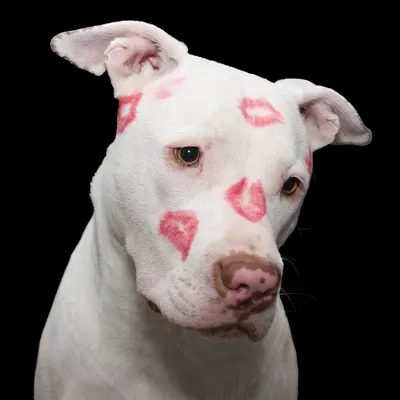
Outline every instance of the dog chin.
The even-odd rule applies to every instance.
[[[208,339],[219,341],[234,339],[245,337],[254,342],[259,342],[264,338],[266,334],[266,330],[260,329],[254,325],[236,324],[238,325],[225,326],[209,328],[201,329],[196,329],[186,328],[192,330],[199,333],[204,337]]]
[[[186,330],[195,332],[210,340],[220,341],[245,337],[254,342],[259,342],[264,338],[268,330],[268,326],[260,326],[255,323],[245,323],[243,322],[235,324],[205,328],[193,328],[189,326],[184,326],[175,323],[166,318],[172,324]],[[157,313],[162,313],[156,304],[151,301],[147,300],[147,303],[151,310]]]

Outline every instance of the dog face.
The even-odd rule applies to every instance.
[[[221,64],[190,55],[185,45],[155,26],[139,22],[128,21],[109,24],[57,35],[52,41],[53,50],[79,67],[99,75],[107,70],[119,103],[116,138],[94,180],[93,201],[97,195],[104,195],[105,213],[114,216],[114,225],[135,265],[138,291],[171,322],[206,335],[227,338],[246,334],[251,340],[262,340],[274,317],[283,269],[279,248],[295,228],[302,203],[308,187],[312,171],[312,152],[330,143],[364,145],[371,141],[371,133],[362,123],[355,109],[340,95],[332,90],[302,80],[286,79],[275,83]]]

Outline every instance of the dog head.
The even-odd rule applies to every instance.
[[[252,340],[262,340],[274,317],[284,264],[278,250],[294,229],[311,177],[313,152],[329,144],[368,145],[372,134],[363,124],[353,106],[334,90],[302,80],[286,79],[274,83],[254,75],[189,54],[185,45],[155,26],[141,22],[124,21],[58,34],[51,42],[52,50],[75,65],[97,75],[108,73],[119,103],[116,139],[110,147],[104,160],[102,174],[95,179],[96,190],[92,189],[92,199],[102,195],[106,214],[114,216],[115,231],[122,239],[127,252],[134,259],[137,290],[172,323],[216,337],[232,337],[245,334]]]

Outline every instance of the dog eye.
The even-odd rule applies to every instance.
[[[282,192],[286,195],[289,196],[294,194],[299,186],[300,182],[299,179],[295,178],[296,177],[291,177],[285,182],[282,188]]]
[[[199,162],[200,156],[201,154],[199,148],[195,147],[181,147],[183,148],[178,148],[174,150],[174,153],[177,161],[182,164],[189,167],[194,166]]]

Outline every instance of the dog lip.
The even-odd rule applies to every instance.
[[[262,312],[274,303],[277,297],[278,292],[280,291],[275,288],[271,288],[265,292],[260,292],[253,296],[255,301],[259,299],[262,300],[263,296],[268,298],[264,300],[254,304],[251,299],[249,299],[240,303],[235,306],[233,305],[229,305],[228,308],[234,311],[236,311],[240,320],[244,319],[248,316],[252,314],[257,314]]]
[[[159,308],[155,303],[147,299],[146,298],[146,302],[148,306],[149,306],[151,310],[157,313],[161,313],[161,312]]]

